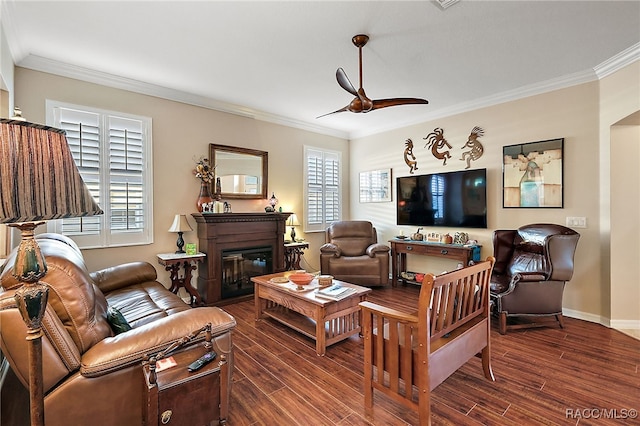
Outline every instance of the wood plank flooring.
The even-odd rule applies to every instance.
[[[492,361],[496,382],[489,382],[483,377],[480,359],[473,359],[432,392],[432,423],[438,425],[640,425],[640,419],[632,416],[640,410],[640,341],[624,334],[597,324],[566,317],[566,329],[542,328],[509,332],[504,336],[497,333],[497,320],[492,327]],[[253,300],[222,307],[239,322],[234,334],[236,364],[229,420],[229,426],[252,425],[418,425],[416,414],[376,392],[374,399],[374,417],[366,418],[363,406],[363,342],[358,335],[329,347],[325,357],[316,357],[314,341],[272,320],[254,321]],[[409,312],[416,309],[418,287],[374,289],[369,300]]]

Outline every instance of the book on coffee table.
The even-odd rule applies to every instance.
[[[349,287],[344,287],[339,284],[334,284],[326,288],[316,290],[316,296],[322,298],[333,300],[340,300],[356,292],[356,289]]]

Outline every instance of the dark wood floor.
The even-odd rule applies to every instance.
[[[496,382],[489,382],[484,378],[479,358],[473,359],[432,392],[432,423],[439,425],[640,425],[640,419],[634,416],[640,408],[640,341],[600,325],[566,317],[565,329],[543,328],[509,332],[503,337],[494,325],[492,332],[492,359]],[[317,357],[313,341],[271,320],[254,321],[253,301],[224,306],[225,310],[236,317],[238,325],[234,335],[236,365],[229,421],[230,426],[249,425],[418,425],[416,414],[376,393],[374,401],[374,417],[366,419],[363,406],[363,346],[361,338],[356,336],[328,348],[326,356]],[[408,311],[416,309],[418,287],[375,289],[369,300]]]

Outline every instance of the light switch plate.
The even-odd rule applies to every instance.
[[[566,217],[566,225],[567,227],[576,228],[587,228],[587,218],[585,217]]]

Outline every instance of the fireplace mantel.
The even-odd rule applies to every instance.
[[[222,255],[223,251],[247,249],[258,247],[271,247],[273,259],[273,272],[284,271],[284,235],[286,231],[286,221],[292,213],[275,213],[193,213],[192,216],[196,219],[199,244],[199,251],[207,254],[207,261],[200,264],[197,285],[198,291],[207,305],[219,305],[236,301],[240,299],[222,299]]]

